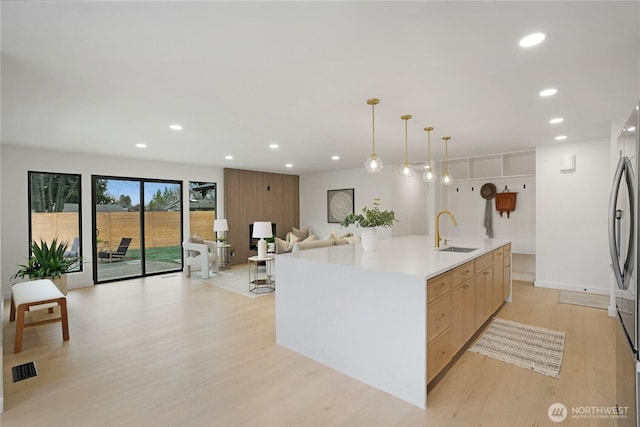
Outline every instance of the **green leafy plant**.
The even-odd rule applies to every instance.
[[[81,257],[64,256],[67,251],[68,245],[67,241],[58,242],[57,238],[54,238],[49,246],[43,239],[38,243],[34,241],[30,242],[31,255],[26,265],[19,265],[20,269],[12,278],[23,278],[27,276],[30,278],[37,278],[58,277],[73,270],[78,263],[82,262]]]
[[[383,211],[379,209],[381,204],[379,198],[375,198],[371,209],[365,206],[362,210],[360,214],[356,214],[352,213],[347,215],[341,224],[344,228],[352,224],[355,224],[360,227],[391,227],[398,220],[395,220],[395,215],[394,211],[389,211],[387,210]]]

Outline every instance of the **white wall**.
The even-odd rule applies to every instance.
[[[452,240],[454,245],[458,241],[468,238],[475,240],[480,240],[486,237],[486,230],[484,224],[486,201],[480,194],[481,185],[489,182],[495,184],[497,192],[502,192],[506,185],[510,192],[516,192],[516,208],[508,218],[505,212],[501,217],[495,208],[495,200],[490,200],[494,234],[495,239],[509,239],[512,243],[512,252],[519,253],[534,253],[536,248],[535,236],[536,224],[536,189],[534,177],[523,177],[519,178],[489,178],[485,180],[463,181],[442,188],[443,198],[446,202],[445,209],[449,209],[455,215],[458,226],[454,226],[447,216],[442,216],[440,222],[440,235]]]
[[[607,214],[610,189],[610,179],[609,162],[611,147],[609,138],[582,142],[561,144],[536,148],[536,187],[538,196],[536,210],[536,286],[609,294],[610,283],[607,228],[608,220]],[[560,157],[566,154],[576,154],[576,168],[574,173],[561,173],[560,168]]]
[[[68,278],[69,289],[93,285],[91,258],[91,252],[93,233],[91,218],[91,174],[143,178],[156,178],[183,181],[184,212],[188,212],[188,181],[218,182],[218,212],[224,212],[223,168],[219,168],[119,157],[99,156],[91,154],[74,153],[40,149],[30,149],[1,145],[1,206],[0,215],[2,219],[0,234],[3,238],[0,245],[2,256],[0,268],[2,275],[2,291],[5,297],[10,296],[10,278],[17,269],[17,265],[23,263],[28,255],[28,184],[27,171],[34,171],[82,174],[82,211],[83,255],[87,261],[82,272],[70,274]],[[189,236],[189,216],[184,214],[184,236]]]
[[[400,175],[395,168],[392,173],[393,181],[393,204],[396,217],[398,221],[392,230],[393,237],[399,237],[413,235],[428,235],[427,218],[427,184],[422,181],[422,171],[416,172],[413,177],[405,177]]]
[[[333,230],[339,235],[348,232],[352,232],[356,235],[360,235],[360,229],[353,225],[347,228],[342,228],[339,224],[327,223],[327,190],[350,188],[354,188],[354,196],[355,212],[359,213],[364,206],[371,207],[375,198],[381,198],[381,210],[394,210],[399,222],[391,229],[382,229],[379,233],[381,239],[414,234],[426,234],[426,185],[421,180],[421,176],[402,180],[393,166],[387,165],[381,172],[372,174],[367,172],[364,167],[355,169],[300,175],[300,216],[301,226],[310,226],[318,238],[324,238]]]

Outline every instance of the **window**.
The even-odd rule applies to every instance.
[[[29,189],[28,199],[29,207],[29,233],[30,241],[44,241],[50,244],[55,237],[60,242],[68,242],[68,253],[72,256],[81,256],[82,252],[81,223],[81,176],[77,174],[69,174],[28,171]],[[79,263],[76,271],[82,271],[82,263]]]
[[[215,240],[213,225],[216,218],[216,202],[217,198],[216,189],[216,183],[206,182],[189,182],[189,207],[190,229],[190,235],[197,234],[204,239],[211,240]]]

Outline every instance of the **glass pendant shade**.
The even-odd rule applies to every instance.
[[[435,181],[437,177],[432,168],[429,164],[428,166],[425,167],[425,170],[423,174],[423,181],[429,183],[429,182],[433,182]]]
[[[381,171],[383,167],[383,163],[381,158],[376,155],[375,148],[375,105],[379,104],[379,99],[374,98],[367,100],[367,104],[372,106],[372,153],[369,157],[365,162],[365,167],[368,172],[372,173],[376,173]]]
[[[400,175],[404,177],[412,177],[413,175],[413,171],[410,166],[411,165],[405,164],[400,170]]]
[[[445,173],[441,179],[441,184],[444,185],[450,185],[453,181],[453,180],[449,174],[448,165],[448,141],[452,138],[448,136],[446,136],[442,138],[445,142]]]
[[[365,162],[365,166],[367,171],[370,172],[379,172],[383,167],[382,159],[378,157],[377,157],[374,152]]]
[[[404,177],[413,177],[413,171],[408,161],[408,133],[407,129],[408,121],[413,116],[409,115],[402,115],[401,118],[405,123],[405,149],[404,151],[405,155],[403,167],[399,170],[400,175]]]
[[[428,161],[423,174],[423,181],[429,183],[435,181],[437,177],[431,165],[432,164],[431,160],[430,147],[430,132],[435,128],[431,127],[427,127],[423,129],[427,132]]]

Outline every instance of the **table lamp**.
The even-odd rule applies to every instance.
[[[267,255],[267,243],[263,238],[269,238],[273,236],[272,227],[271,222],[265,222],[259,221],[253,223],[253,231],[252,238],[261,238],[258,242],[258,258],[265,258]]]
[[[228,230],[228,224],[226,219],[215,219],[213,229],[216,234],[217,239],[221,244],[220,238],[221,233],[222,235],[224,240],[221,242],[226,242],[226,233]]]

